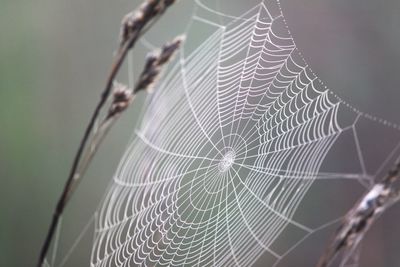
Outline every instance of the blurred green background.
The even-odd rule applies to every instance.
[[[117,0],[112,1],[98,0],[0,0],[0,180],[0,266],[33,266],[48,226],[55,203],[60,193],[85,126],[101,92],[117,42],[121,17],[138,5],[141,1]],[[283,11],[299,47],[313,68],[332,90],[359,109],[399,123],[400,77],[398,73],[400,61],[400,2],[396,0],[381,1],[367,0],[346,1],[342,0],[282,0]],[[96,157],[79,189],[69,205],[63,220],[59,253],[57,259],[61,260],[82,229],[90,219],[116,168],[119,160],[132,134],[140,105],[135,105],[114,128]],[[361,266],[400,266],[400,259],[397,252],[400,247],[400,230],[396,229],[400,216],[400,207],[393,207],[372,230],[363,247]],[[181,0],[151,31],[147,37],[154,45],[159,45],[183,31],[192,12],[193,1]],[[65,266],[89,266],[91,235],[89,231]],[[238,15],[259,1],[221,1],[221,9],[225,13]],[[139,70],[147,49],[140,43],[134,53],[135,71]],[[377,147],[385,138],[385,131],[371,137]],[[125,69],[120,77],[123,82],[127,80]],[[365,135],[373,135],[366,128]],[[215,5],[215,0],[207,2]],[[323,238],[317,242],[325,243]],[[194,39],[197,33],[191,33]]]

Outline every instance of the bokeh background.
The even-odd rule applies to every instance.
[[[55,203],[60,193],[85,126],[101,92],[117,42],[121,18],[139,4],[139,0],[35,0],[0,0],[0,234],[0,266],[34,266],[48,226]],[[318,75],[334,92],[359,109],[399,124],[400,77],[398,73],[400,61],[400,2],[396,0],[381,1],[367,0],[281,0],[282,7],[289,26],[300,49]],[[131,137],[142,100],[138,102],[115,126],[97,155],[84,180],[67,208],[63,221],[57,262],[61,261],[84,227],[91,219],[123,152]],[[383,216],[369,234],[362,248],[361,266],[400,266],[398,251],[400,247],[400,208],[398,204]],[[159,45],[183,31],[192,14],[194,1],[182,0],[146,35],[146,40],[155,45]],[[398,132],[380,125],[362,128],[361,135],[366,137],[372,173],[375,167],[373,162],[381,162],[384,155],[389,153],[400,136]],[[309,266],[315,262],[333,228],[308,242],[280,266]],[[88,266],[89,262],[93,228],[88,230],[64,266]],[[340,208],[345,207],[362,192],[359,187],[332,194],[323,212],[330,212],[345,199],[351,201]],[[222,12],[238,16],[259,1],[221,0],[219,5]],[[140,43],[133,54],[134,69],[137,74],[148,48]],[[128,81],[126,68],[118,79]],[[215,7],[215,0],[203,1]],[[336,160],[346,160],[346,152]],[[197,32],[192,32],[190,38],[196,38]],[[261,258],[258,266],[263,266]]]

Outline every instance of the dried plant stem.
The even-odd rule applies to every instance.
[[[107,81],[106,86],[87,126],[75,156],[66,184],[55,208],[50,226],[44,243],[41,250],[37,267],[41,267],[47,254],[49,247],[60,218],[73,190],[74,192],[75,185],[82,175],[77,171],[83,152],[94,127],[94,125],[100,113],[110,94],[113,81],[117,74],[128,51],[128,45],[126,44],[120,51],[113,65]]]
[[[174,0],[146,0],[138,10],[129,14],[124,18],[122,26],[120,47],[114,60],[103,91],[96,107],[87,126],[76,153],[64,188],[55,208],[50,226],[40,252],[39,259],[37,263],[37,267],[41,267],[44,262],[61,216],[71,196],[88,166],[96,151],[98,146],[101,142],[113,123],[119,116],[121,112],[117,112],[112,116],[109,115],[98,130],[94,133],[91,146],[83,161],[81,161],[83,154],[87,148],[88,141],[91,139],[95,124],[99,117],[102,110],[112,91],[115,79],[125,59],[128,52],[134,45],[138,39],[164,12],[167,8],[175,2]],[[136,89],[135,93],[140,91]]]
[[[398,162],[389,173],[378,182],[366,193],[362,197],[346,215],[343,220],[340,226],[333,237],[326,250],[318,262],[317,267],[328,267],[338,255],[339,253],[343,252],[345,256],[342,261],[346,261],[359,246],[365,235],[374,223],[387,209],[400,200],[400,190],[395,188],[395,183],[400,180],[400,162]]]

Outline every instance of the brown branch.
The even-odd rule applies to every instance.
[[[368,192],[364,194],[360,200],[356,204],[346,215],[340,226],[333,237],[328,247],[320,259],[316,267],[328,267],[339,253],[343,251],[346,255],[350,255],[359,245],[368,231],[381,214],[400,199],[400,193],[399,189],[395,189],[395,183],[400,180],[400,162],[398,162],[391,171],[371,188]]]
[[[39,259],[37,263],[37,267],[41,267],[43,264],[52,240],[60,218],[64,209],[84,172],[79,172],[79,170],[84,171],[92,158],[96,149],[94,149],[83,165],[83,169],[79,168],[81,163],[81,159],[94,128],[96,122],[103,108],[111,93],[116,75],[119,71],[121,66],[124,61],[129,50],[132,49],[139,37],[147,30],[146,25],[152,25],[152,22],[157,20],[176,0],[146,0],[137,11],[132,12],[125,16],[122,22],[120,46],[114,60],[103,91],[100,99],[87,126],[75,156],[64,188],[55,208],[50,226],[40,252]],[[101,143],[102,138],[98,139]],[[108,131],[106,130],[103,135]]]

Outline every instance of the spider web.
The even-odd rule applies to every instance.
[[[373,180],[367,175],[355,128],[360,118],[384,122],[380,119],[356,110],[329,90],[308,66],[298,49],[287,27],[279,3],[260,3],[238,18],[218,13],[197,0],[197,7],[224,17],[229,22],[215,21],[194,13],[191,21],[210,25],[214,30],[205,41],[187,56],[183,48],[178,60],[154,92],[146,101],[141,123],[135,131],[135,136],[122,159],[109,189],[97,214],[91,266],[252,266],[261,256],[276,265],[300,243],[317,231],[337,221],[338,217],[314,226],[296,219],[296,214],[315,181],[337,179],[356,180],[366,186]],[[340,136],[349,132],[354,135],[361,168],[360,174],[319,171],[322,163]],[[353,113],[352,120],[343,119],[342,113]],[[385,122],[389,126],[397,129],[396,125]]]

